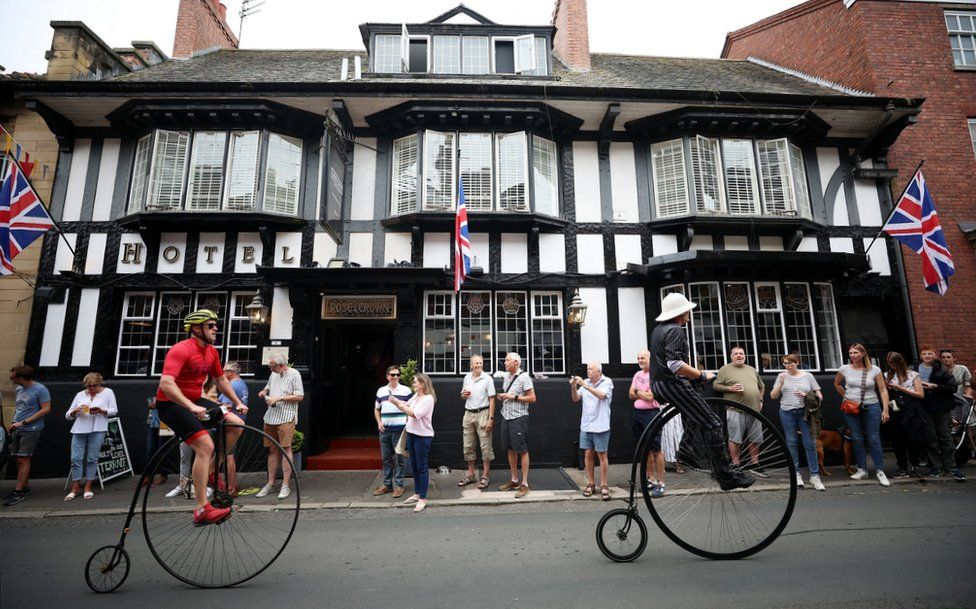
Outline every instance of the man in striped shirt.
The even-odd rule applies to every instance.
[[[264,417],[264,431],[279,443],[288,459],[282,462],[281,453],[276,446],[265,440],[265,446],[269,449],[268,466],[268,483],[256,494],[256,498],[266,496],[273,490],[277,471],[280,465],[284,479],[277,499],[286,499],[290,494],[290,479],[292,472],[290,464],[293,457],[291,447],[298,420],[298,407],[304,398],[302,379],[298,371],[288,366],[286,355],[279,353],[270,356],[268,365],[271,372],[267,385],[258,393],[258,397],[265,400],[268,407]]]
[[[496,398],[503,400],[501,413],[503,418],[501,432],[503,450],[507,451],[510,468],[510,481],[499,487],[503,491],[516,490],[515,498],[521,498],[529,493],[528,474],[530,463],[528,441],[529,419],[529,405],[537,402],[532,380],[529,374],[521,369],[521,357],[518,353],[512,352],[506,355],[505,364],[506,374],[503,380],[503,392],[497,393]],[[519,460],[521,464],[522,479],[520,484],[518,476]]]
[[[394,451],[407,422],[407,415],[390,401],[391,395],[405,402],[413,396],[411,389],[399,383],[400,371],[399,366],[390,366],[386,373],[388,384],[379,388],[376,393],[374,413],[379,434],[384,472],[384,483],[372,491],[373,496],[380,496],[392,490],[394,499],[403,496],[405,458]]]

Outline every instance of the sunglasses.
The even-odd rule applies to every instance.
[[[96,388],[102,385],[100,383],[96,383],[94,384],[89,384],[84,386],[87,388]]]
[[[204,324],[207,329],[215,329],[219,328],[217,323],[210,322],[212,323],[208,323]]]
[[[389,373],[388,376],[395,377],[399,377],[400,375],[400,373]]]

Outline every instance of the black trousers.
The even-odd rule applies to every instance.
[[[927,449],[930,467],[937,469],[941,468],[945,473],[956,469],[954,456],[955,452],[951,434],[951,412],[947,410],[935,411],[918,408],[927,424]]]
[[[918,401],[899,398],[897,402],[900,408],[898,412],[891,411],[891,417],[889,424],[892,430],[892,442],[896,458],[898,470],[908,471],[911,466],[918,466],[922,456],[927,455],[927,433],[928,429],[925,419],[921,413],[921,407]]]
[[[687,380],[671,381],[662,381],[654,380],[652,384],[652,390],[657,400],[661,403],[667,403],[677,408],[682,414],[684,424],[690,421],[704,430],[718,429],[722,430],[723,422],[702,397],[691,385]]]

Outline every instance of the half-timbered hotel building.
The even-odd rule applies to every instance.
[[[461,463],[459,384],[471,354],[484,355],[486,371],[499,373],[506,352],[516,351],[537,380],[531,439],[534,464],[574,464],[580,412],[570,402],[565,379],[596,360],[615,381],[612,457],[625,459],[631,447],[626,389],[665,293],[681,290],[697,303],[689,331],[696,366],[713,371],[728,361],[731,345],[745,345],[751,363],[769,377],[779,372],[782,354],[794,351],[827,388],[850,342],[865,342],[873,352],[906,348],[911,325],[898,250],[883,238],[865,251],[892,205],[885,150],[919,111],[921,100],[885,98],[841,87],[763,62],[589,54],[583,0],[558,0],[551,25],[501,25],[463,6],[425,22],[362,24],[363,50],[247,50],[212,48],[136,70],[120,65],[88,80],[20,83],[19,92],[48,123],[62,144],[52,205],[65,237],[47,236],[27,352],[61,410],[87,370],[100,370],[119,395],[133,453],[139,454],[146,407],[168,346],[184,337],[180,319],[194,307],[216,308],[223,321],[218,347],[224,360],[238,360],[256,388],[267,376],[267,353],[284,350],[304,378],[307,395],[299,417],[310,455],[326,452],[337,438],[373,434],[372,397],[389,364],[415,359],[437,384],[433,465]],[[464,185],[475,267],[459,295],[452,291],[452,235],[459,182]],[[577,292],[587,310],[582,327],[567,324],[567,309]],[[269,309],[266,324],[255,324],[248,309],[258,295]],[[67,449],[40,460],[62,467]],[[219,18],[208,0],[183,1],[206,6],[208,18]],[[49,430],[45,443],[67,443]],[[255,422],[265,407],[252,402]]]

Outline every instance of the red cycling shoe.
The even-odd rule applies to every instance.
[[[220,524],[229,518],[231,514],[231,508],[217,508],[208,502],[205,506],[194,511],[193,518],[194,526],[199,527],[215,524]]]

